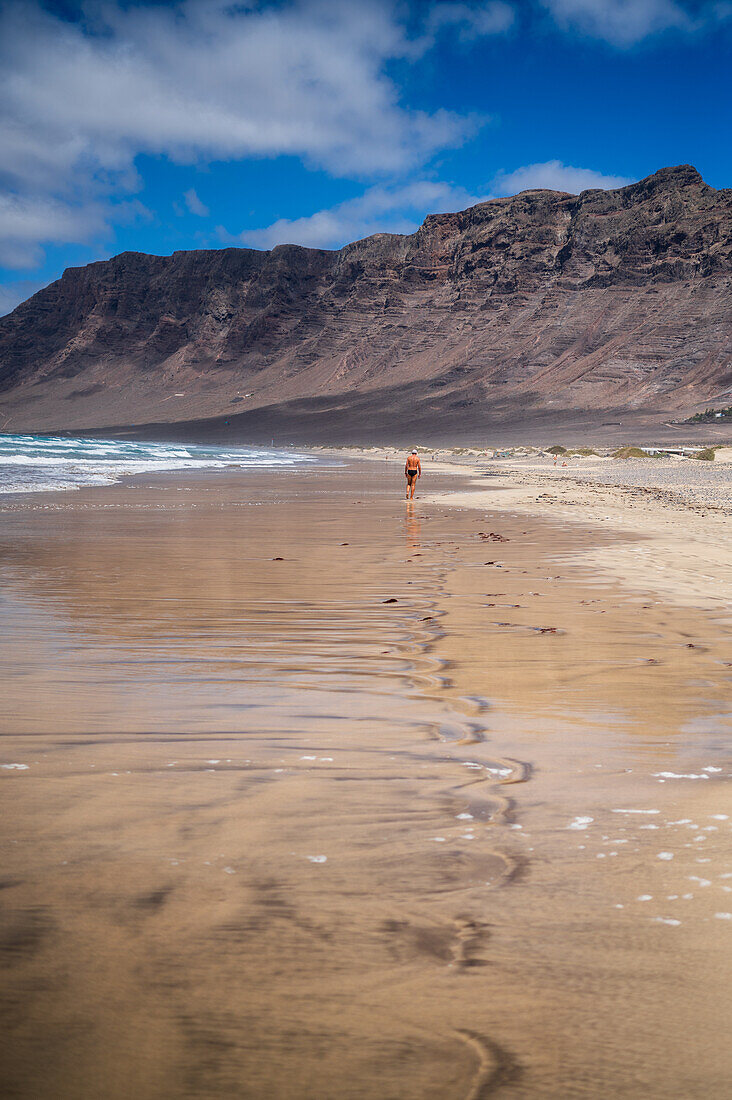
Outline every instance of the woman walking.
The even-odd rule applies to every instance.
[[[415,447],[407,457],[405,465],[405,475],[407,480],[406,499],[414,499],[416,483],[418,478],[421,478],[421,463]]]

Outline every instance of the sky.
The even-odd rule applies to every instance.
[[[235,247],[271,248],[283,242],[332,249],[375,232],[412,232],[428,213],[458,210],[487,199],[541,186],[566,191],[620,187],[671,164],[692,163],[714,188],[732,187],[732,0],[304,0],[133,2],[126,0],[0,0],[0,315],[61,275],[64,270],[130,250],[163,254],[183,249]]]

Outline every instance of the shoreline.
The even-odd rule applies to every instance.
[[[575,525],[613,529],[625,538],[611,549],[584,550],[575,563],[590,574],[604,574],[639,591],[655,592],[678,604],[732,613],[732,555],[729,548],[729,525],[732,514],[732,464],[668,459],[625,460],[573,458],[567,467],[553,466],[551,458],[486,459],[478,455],[442,457],[424,462],[424,471],[454,474],[468,480],[469,487],[446,495],[423,490],[425,501],[469,509],[550,518]],[[328,449],[327,453],[374,461],[396,460],[399,453],[387,448],[365,455],[341,449]]]
[[[439,450],[434,460],[422,450],[427,486],[430,473],[455,476],[469,483],[463,491],[453,487],[447,495],[426,490],[423,499],[427,502],[484,511],[550,518],[579,526],[609,528],[623,536],[611,548],[584,549],[573,562],[590,577],[604,575],[641,593],[651,591],[677,604],[729,613],[732,605],[732,557],[727,548],[728,526],[732,513],[732,460],[712,462],[676,458],[630,459],[573,455],[559,456],[555,466],[551,455],[533,448],[518,448],[518,456],[493,457],[491,453],[454,447],[452,451]],[[285,451],[330,461],[402,464],[403,454],[395,448],[303,446]],[[232,469],[181,469],[123,474],[99,488],[126,487],[153,481],[164,485],[183,479],[214,485]],[[23,504],[40,494],[31,492],[2,494],[0,502]],[[48,490],[62,499],[64,493],[92,488],[81,484],[73,490]],[[294,466],[288,473],[306,473],[309,466]],[[257,477],[258,470],[242,468],[240,472]]]

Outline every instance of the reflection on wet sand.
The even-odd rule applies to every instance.
[[[572,574],[571,553],[599,536],[503,516],[492,524],[474,514],[403,500],[372,466],[363,468],[354,494],[329,472],[117,488],[5,507],[1,560],[5,630],[0,647],[6,703],[2,720],[5,803],[2,947],[5,977],[4,1091],[11,1096],[344,1098],[722,1097],[730,1066],[721,1026],[730,1007],[723,966],[732,924],[714,914],[732,909],[728,797],[723,786],[724,637],[711,616],[667,607]]]

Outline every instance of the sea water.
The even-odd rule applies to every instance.
[[[224,447],[190,444],[11,434],[1,434],[0,439],[0,493],[19,493],[78,489],[87,486],[110,484],[127,475],[179,469],[203,470],[230,467],[265,468],[297,467],[316,462],[315,458],[294,452],[246,447]]]

